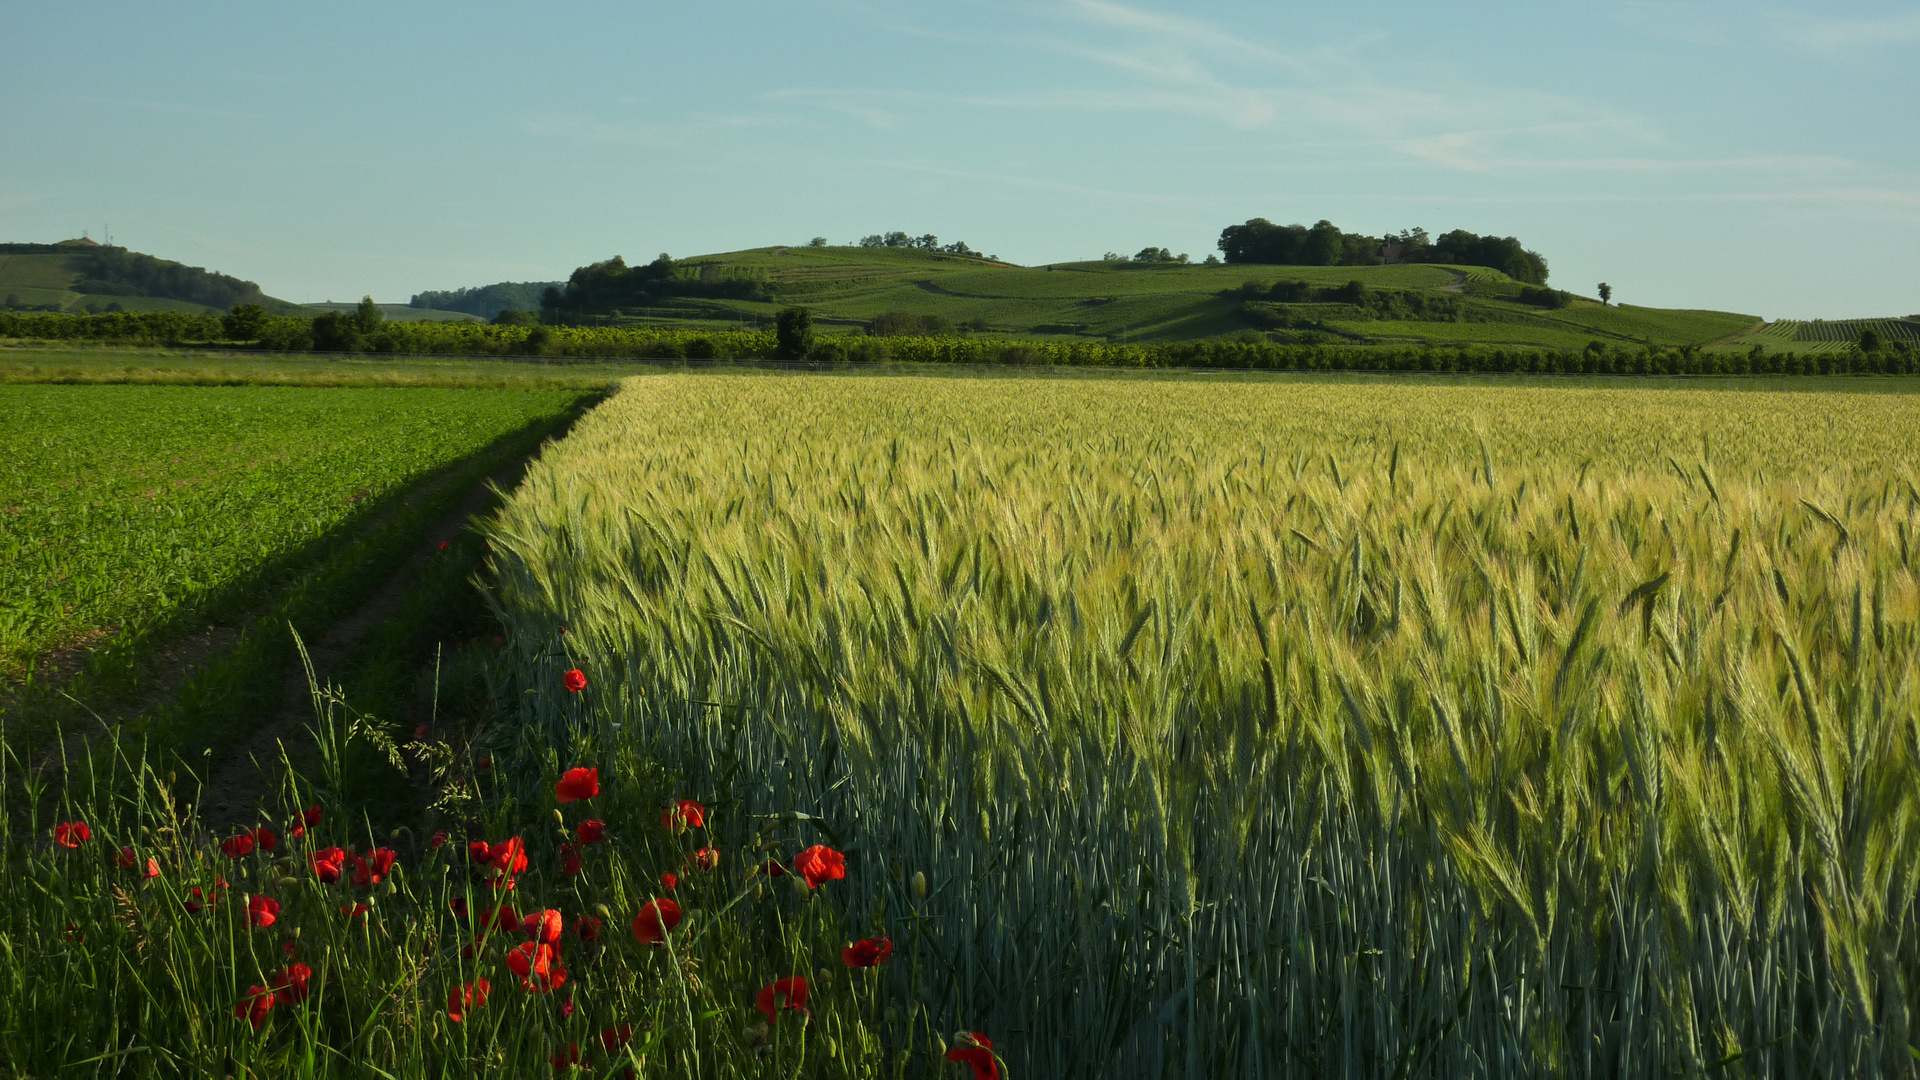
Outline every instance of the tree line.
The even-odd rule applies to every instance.
[[[1920,375],[1920,349],[1874,336],[1844,351],[1801,353],[1710,351],[1695,347],[1653,348],[1595,341],[1579,352],[1520,346],[1372,346],[1355,343],[1280,343],[1262,339],[1130,344],[1108,342],[1016,341],[950,336],[883,337],[860,335],[817,337],[806,308],[788,308],[771,331],[708,331],[586,326],[499,326],[480,323],[385,322],[369,299],[354,313],[327,312],[312,319],[270,315],[256,305],[240,305],[224,316],[153,312],[95,315],[0,312],[0,338],[174,346],[227,346],[269,351],[363,352],[388,355],[541,356],[580,360],[779,360],[820,364],[879,362],[1326,371],[1667,375]]]
[[[997,261],[997,257],[983,254],[973,249],[964,240],[942,245],[935,234],[925,234],[915,238],[902,230],[868,235],[857,241],[856,246],[864,248],[905,248],[937,253],[957,255]],[[811,246],[820,247],[826,246],[824,238],[816,238]]]
[[[411,308],[463,312],[491,320],[504,311],[539,311],[543,305],[543,297],[548,289],[564,288],[565,282],[501,282],[483,286],[440,291],[425,291],[414,295],[408,302]]]
[[[260,288],[253,282],[111,246],[85,249],[72,256],[80,274],[72,289],[83,294],[162,297],[222,308],[238,303],[261,303],[266,299]]]
[[[547,288],[542,295],[539,306],[554,322],[582,316],[615,315],[626,309],[651,307],[676,298],[695,298],[761,301],[772,299],[771,285],[765,271],[700,260],[677,262],[664,252],[647,265],[630,266],[619,256],[576,269],[563,288]]]
[[[1218,244],[1226,263],[1323,266],[1376,264],[1381,262],[1438,263],[1478,266],[1499,270],[1520,282],[1541,287],[1547,282],[1548,266],[1544,257],[1526,248],[1514,237],[1481,236],[1458,228],[1432,240],[1424,229],[1416,228],[1381,237],[1345,232],[1324,218],[1313,225],[1279,225],[1260,217],[1223,229]]]

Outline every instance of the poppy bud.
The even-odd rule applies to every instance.
[[[916,871],[913,876],[911,884],[912,891],[916,899],[925,899],[928,892],[927,880],[924,872]]]
[[[788,875],[788,879],[791,890],[802,899],[808,898],[812,891],[804,877],[797,875]]]
[[[604,903],[595,904],[594,910],[604,919],[612,919],[612,914],[610,908]]]

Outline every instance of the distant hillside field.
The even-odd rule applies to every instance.
[[[378,304],[386,320],[405,322],[423,321],[430,322],[477,322],[484,321],[475,315],[463,312],[418,308],[405,304],[389,304]],[[358,310],[359,303],[323,302],[300,305],[308,312],[314,314],[330,311],[351,314]]]
[[[256,284],[211,271],[88,241],[69,241],[58,244],[0,244],[0,310],[40,309],[77,313],[123,311],[175,311],[193,314],[225,312],[233,303],[257,303],[273,314],[297,314],[298,305],[263,294]]]
[[[1828,320],[1780,320],[1759,326],[1724,343],[1733,347],[1751,348],[1757,346],[1768,352],[1818,353],[1843,351],[1857,346],[1864,331],[1872,330],[1884,344],[1902,343],[1909,346],[1920,346],[1920,315],[1903,318]]]
[[[587,321],[703,327],[768,326],[781,307],[808,306],[821,333],[846,333],[898,324],[1003,337],[1153,342],[1257,334],[1274,341],[1365,344],[1520,345],[1576,350],[1590,345],[1710,346],[1763,325],[1755,315],[1605,305],[1584,297],[1561,297],[1558,309],[1524,299],[1527,287],[1495,269],[1433,264],[1310,267],[1101,261],[1022,267],[971,257],[909,249],[850,247],[775,247],[676,260],[673,272],[692,278],[729,276],[765,282],[767,299],[673,296],[634,306],[581,312]],[[1361,291],[1334,297],[1356,281]]]

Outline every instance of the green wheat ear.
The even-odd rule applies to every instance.
[[[1888,475],[1912,470],[1911,409],[1899,395],[1835,398],[1850,422],[1825,425],[1797,394],[1267,383],[749,377],[637,378],[536,467],[491,531],[503,568],[492,602],[513,626],[578,625],[587,663],[636,673],[620,736],[682,775],[711,777],[757,814],[806,806],[857,838],[873,888],[850,891],[850,918],[883,921],[908,905],[942,982],[897,987],[972,1025],[1024,1032],[1011,1056],[1030,1075],[1130,1075],[1176,1061],[1193,1076],[1301,1067],[1319,1075],[1481,1075],[1496,1058],[1543,1072],[1635,1074],[1716,1061],[1894,1068],[1920,971],[1912,889],[1920,862],[1915,553],[1920,497]],[[523,721],[557,741],[564,718],[530,698]],[[897,868],[914,868],[908,891],[883,885]],[[1794,1041],[1812,1008],[1819,1042]]]

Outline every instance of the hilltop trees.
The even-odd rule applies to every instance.
[[[764,300],[773,298],[765,272],[704,261],[677,262],[664,252],[645,266],[630,267],[620,256],[576,269],[563,290],[548,288],[542,297],[542,306],[560,316],[614,314],[625,308],[645,308],[672,297],[689,297]]]
[[[882,234],[872,234],[859,239],[857,246],[867,248],[904,248],[948,254],[994,259],[973,250],[964,240],[942,246],[937,236],[930,234],[913,237],[903,231],[893,231]]]
[[[542,306],[541,299],[544,290],[563,286],[558,282],[502,282],[489,285],[443,291],[427,291],[414,295],[408,305],[415,308],[464,312],[489,320],[506,310],[535,310]]]
[[[1227,263],[1323,266],[1372,264],[1382,259],[1383,238],[1345,232],[1324,219],[1311,226],[1279,225],[1260,217],[1222,230],[1218,245]],[[1384,243],[1401,262],[1430,262],[1489,267],[1502,271],[1521,283],[1545,285],[1548,273],[1547,261],[1513,237],[1482,236],[1465,230],[1453,230],[1431,240],[1424,229],[1412,229],[1384,237]]]
[[[158,258],[116,246],[90,249],[78,261],[81,276],[74,286],[76,292],[103,295],[142,295],[175,299],[220,308],[239,303],[259,303],[266,299],[256,283]]]
[[[1611,285],[1605,282],[1598,283],[1598,295],[1603,305],[1609,304],[1612,294],[1612,290]]]

